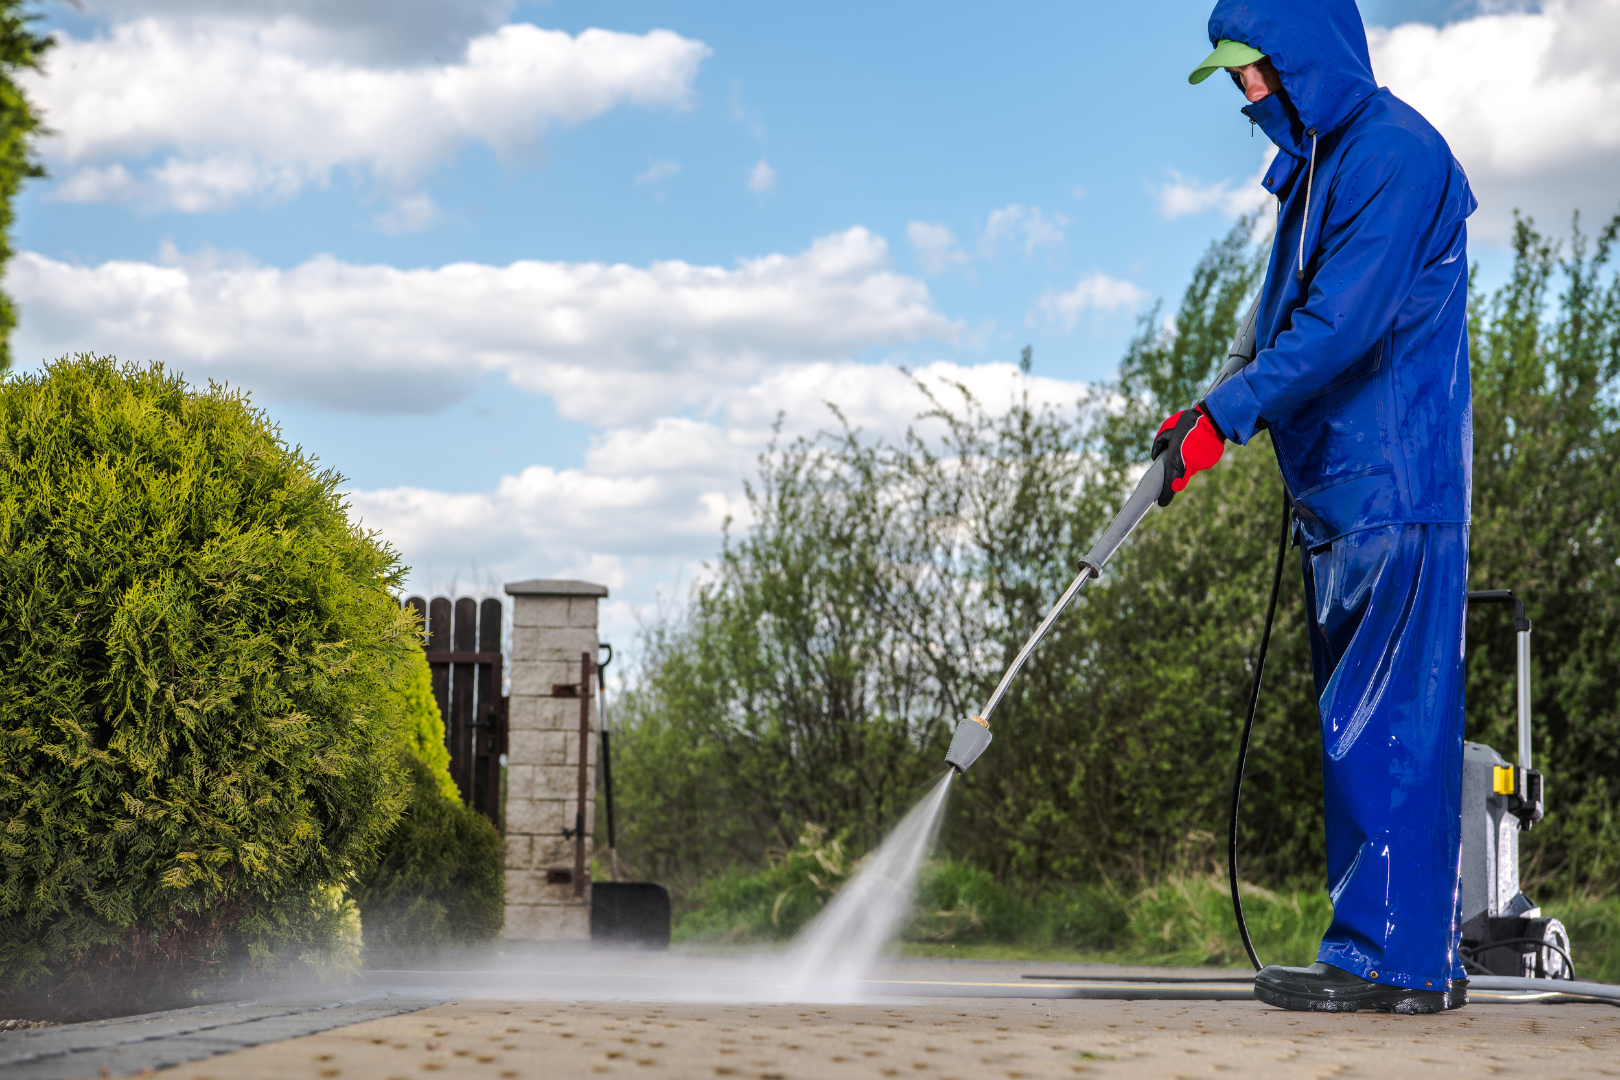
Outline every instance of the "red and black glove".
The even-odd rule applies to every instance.
[[[1178,412],[1165,420],[1156,434],[1152,449],[1153,460],[1167,454],[1163,488],[1157,501],[1160,507],[1168,506],[1176,493],[1183,490],[1194,473],[1211,467],[1218,462],[1224,452],[1225,438],[1213,423],[1201,404]]]

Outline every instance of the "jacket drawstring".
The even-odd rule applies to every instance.
[[[1312,186],[1317,145],[1317,132],[1315,128],[1311,128],[1308,132],[1312,140],[1312,144],[1308,171],[1306,199],[1301,225],[1301,234],[1298,255],[1298,268],[1296,272],[1296,281],[1302,282],[1304,278],[1304,249]]]

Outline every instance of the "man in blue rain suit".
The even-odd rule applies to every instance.
[[[1456,954],[1463,713],[1463,646],[1471,485],[1471,399],[1466,331],[1467,273],[1465,220],[1477,206],[1463,172],[1439,134],[1419,113],[1374,82],[1363,25],[1353,0],[1219,0],[1207,26],[1214,52],[1189,77],[1195,83],[1225,68],[1249,100],[1243,111],[1280,149],[1262,184],[1279,198],[1276,240],[1258,306],[1256,357],[1202,402],[1166,420],[1158,441],[1169,453],[1172,489],[1218,458],[1227,439],[1243,445],[1267,428],[1297,514],[1322,734],[1328,877],[1335,914],[1313,965],[1306,968],[1265,967],[1256,978],[1256,997],[1284,1009],[1432,1013],[1465,1004],[1466,982]]]

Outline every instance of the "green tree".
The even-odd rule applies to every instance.
[[[42,130],[41,118],[16,83],[15,74],[24,69],[37,70],[44,55],[54,42],[49,36],[32,33],[31,25],[38,17],[23,14],[24,0],[0,0],[0,273],[13,254],[10,238],[14,215],[14,202],[24,179],[45,175],[33,152],[34,139]],[[12,360],[7,338],[16,324],[16,312],[9,298],[0,293],[0,374],[10,369]]]
[[[1529,875],[1551,886],[1612,891],[1620,861],[1620,556],[1620,480],[1614,465],[1620,448],[1620,284],[1611,267],[1620,221],[1617,215],[1592,239],[1581,232],[1578,217],[1566,247],[1539,233],[1528,219],[1516,222],[1512,278],[1488,300],[1476,292],[1472,297],[1471,340],[1475,403],[1474,505],[1470,575],[1473,588],[1512,588],[1525,599],[1532,621],[1535,760],[1548,779],[1549,817],[1524,838]],[[1470,734],[1512,755],[1516,723],[1512,624],[1499,609],[1472,616],[1468,693]]]

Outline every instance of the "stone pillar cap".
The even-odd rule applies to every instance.
[[[608,587],[600,584],[574,580],[532,579],[505,584],[504,591],[510,596],[571,596],[604,598],[609,595]]]

